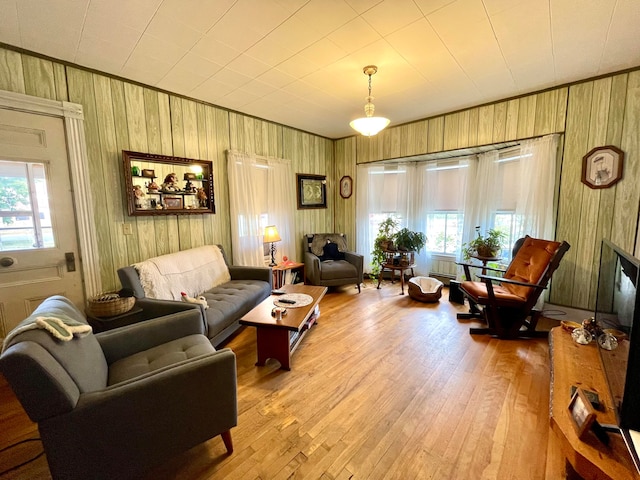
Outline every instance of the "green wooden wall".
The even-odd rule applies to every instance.
[[[640,196],[640,137],[640,71],[632,71],[495,103],[388,128],[373,138],[353,137],[337,140],[335,144],[336,172],[350,172],[353,179],[358,164],[414,155],[459,149],[533,137],[553,133],[563,133],[558,165],[556,200],[557,221],[556,238],[570,242],[571,248],[554,277],[551,292],[551,302],[578,308],[594,309],[600,240],[606,237],[640,258],[638,219]],[[593,190],[581,183],[582,158],[591,148],[609,144],[617,146],[625,152],[624,178],[612,188]],[[355,232],[355,202],[337,202],[336,223],[349,232]]]
[[[332,193],[334,172],[333,141],[268,122],[117,79],[6,49],[0,48],[0,89],[46,98],[69,101],[83,105],[90,177],[103,287],[106,291],[120,287],[116,272],[118,268],[150,257],[206,244],[220,243],[232,254],[226,160],[225,150],[230,149],[291,160],[294,172],[328,175],[330,200],[327,209],[297,211],[295,231],[297,242],[295,252],[281,252],[293,258],[302,259],[302,235],[308,232],[333,231],[334,202]],[[128,150],[208,160],[213,161],[216,214],[146,217],[130,217],[127,213],[121,150]],[[133,235],[123,235],[123,223],[133,224]]]
[[[327,175],[328,209],[296,210],[294,231],[297,239],[305,233],[342,231],[355,243],[356,225],[356,198],[341,199],[337,186],[341,176],[350,175],[356,182],[357,164],[476,146],[563,132],[557,183],[557,239],[567,240],[572,246],[554,279],[550,300],[556,303],[581,308],[593,308],[601,237],[606,237],[640,257],[638,222],[640,166],[640,71],[623,73],[392,127],[372,138],[350,137],[334,141],[283,126],[91,72],[6,49],[0,48],[0,89],[83,104],[85,114],[87,145],[100,252],[102,279],[105,289],[118,288],[116,268],[153,256],[208,243],[221,243],[231,252],[229,207],[225,151],[229,148],[261,155],[290,159],[295,173]],[[124,200],[121,153],[123,149],[204,159],[214,162],[215,215],[170,216],[154,218],[128,217]],[[623,180],[609,189],[591,190],[580,182],[582,158],[592,147],[610,144],[620,147],[625,153]],[[132,223],[134,235],[122,234],[122,223]],[[301,260],[302,239],[294,252],[282,252]]]

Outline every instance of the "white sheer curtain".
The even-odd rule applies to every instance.
[[[520,192],[515,213],[522,216],[522,228],[519,236],[529,235],[538,238],[553,240],[555,235],[555,225],[553,217],[553,203],[555,188],[557,154],[559,139],[559,135],[553,134],[541,138],[523,141],[521,145]]]
[[[480,154],[469,162],[468,182],[467,195],[465,196],[464,221],[462,240],[463,244],[468,242],[476,236],[476,227],[480,226],[482,234],[493,227],[493,219],[496,209],[497,197],[496,193],[499,176],[497,160],[499,156],[497,149]]]
[[[358,252],[364,255],[364,269],[367,274],[371,272],[371,254],[378,231],[378,224],[387,218],[392,217],[397,220],[401,228],[405,227],[411,230],[425,233],[425,227],[426,217],[422,215],[424,207],[421,203],[417,194],[419,182],[417,173],[418,166],[414,163],[396,163],[394,164],[381,164],[359,165],[357,175],[357,201],[356,228],[357,236],[356,243]],[[428,258],[425,247],[416,258],[415,273],[428,274]]]
[[[233,246],[233,263],[237,265],[264,266],[263,234],[265,225],[276,225],[282,241],[276,244],[277,250],[276,262],[280,260],[283,254],[294,251],[293,235],[293,213],[290,206],[295,204],[295,179],[288,160],[264,157],[233,151],[227,151],[232,242]]]

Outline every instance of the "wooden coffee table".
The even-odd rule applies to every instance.
[[[317,320],[315,309],[327,291],[327,287],[298,284],[286,284],[281,289],[288,293],[297,293],[309,295],[313,299],[310,304],[300,307],[287,307],[287,312],[279,321],[271,315],[274,303],[280,296],[272,295],[246,314],[238,323],[244,325],[256,327],[257,335],[257,366],[263,366],[269,357],[279,361],[282,369],[290,370],[290,359],[292,354],[309,329]]]

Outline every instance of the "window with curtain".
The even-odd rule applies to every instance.
[[[235,265],[264,266],[265,247],[263,243],[264,228],[268,225],[275,225],[282,239],[277,245],[277,262],[285,255],[295,250],[292,236],[293,232],[293,213],[290,206],[295,204],[295,180],[289,161],[237,152],[227,152],[233,255],[233,260]]]
[[[462,232],[464,220],[464,203],[468,166],[468,158],[459,159],[451,159],[434,161],[421,165],[424,188],[421,190],[426,211],[427,249],[433,254],[455,256],[462,246]]]
[[[357,181],[357,248],[365,257],[365,272],[370,264],[370,256],[379,223],[390,216],[397,219],[402,226],[426,233],[427,247],[420,259],[420,274],[429,274],[436,268],[436,273],[456,275],[455,258],[460,258],[461,246],[475,236],[475,227],[480,224],[482,232],[494,228],[502,230],[507,236],[502,256],[506,260],[510,259],[512,244],[526,234],[537,238],[554,239],[553,204],[558,135],[549,135],[541,138],[522,141],[518,146],[500,150],[493,150],[470,156],[429,161],[359,165]]]

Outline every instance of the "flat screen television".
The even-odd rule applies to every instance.
[[[640,469],[636,450],[633,446],[634,438],[640,438],[640,424],[640,299],[639,290],[640,260],[604,238],[601,248],[601,256],[596,299],[595,320],[604,329],[611,328],[625,333],[618,336],[618,347],[612,350],[599,348],[602,365],[614,403],[619,428],[629,448],[635,464]],[[636,447],[640,447],[636,440]]]

